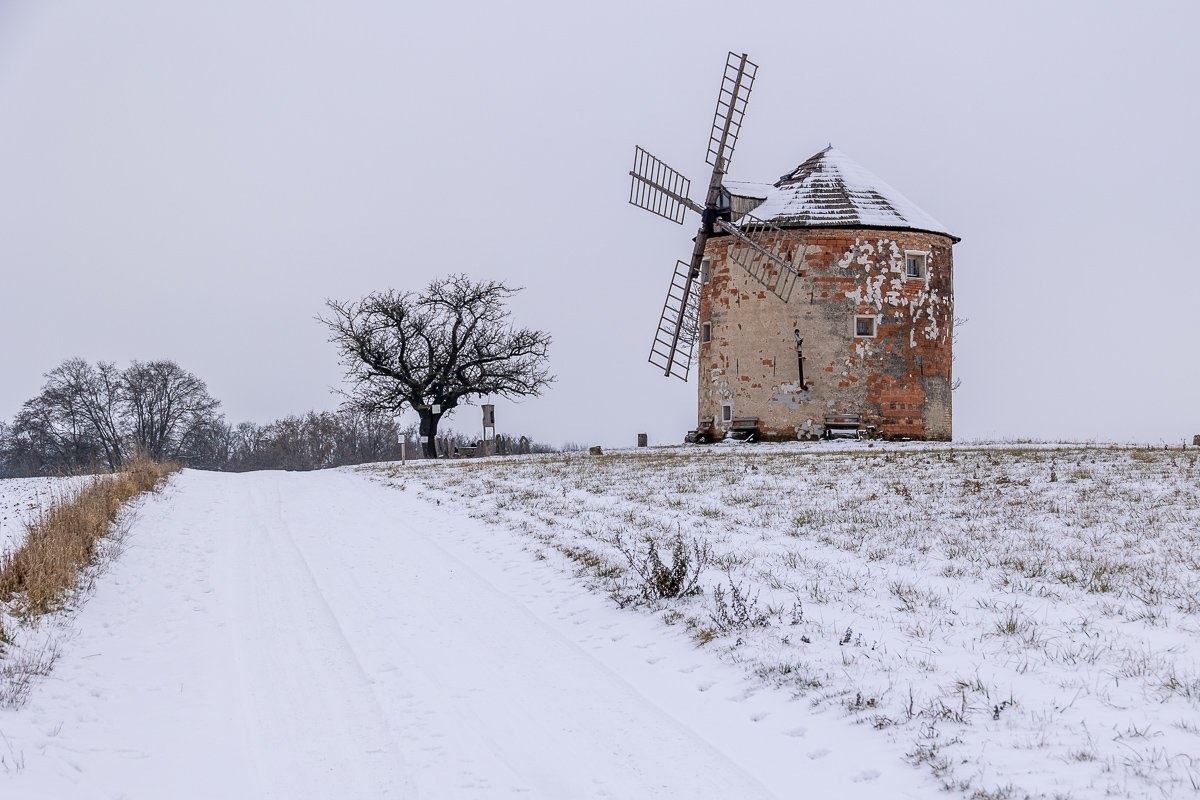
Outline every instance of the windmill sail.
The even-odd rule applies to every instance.
[[[677,261],[648,360],[667,375],[687,380],[694,356],[699,327],[700,268],[706,243],[719,229],[750,245],[751,253],[737,262],[758,281],[786,301],[790,294],[797,273],[791,264],[729,222],[728,206],[721,207],[722,182],[737,142],[758,67],[744,54],[729,52],[714,114],[706,161],[713,169],[702,205],[689,199],[690,180],[640,147],[636,147],[629,202],[664,218],[681,224],[689,209],[701,215],[701,227],[693,241],[693,253],[690,262]],[[771,232],[765,223],[758,222],[754,235]]]
[[[738,225],[721,221],[717,225],[746,246],[730,248],[730,257],[754,279],[785,302],[789,300],[798,275],[797,269],[794,265],[796,251],[780,253],[780,248],[789,247],[798,249],[802,258],[804,242],[789,243],[782,229],[773,224],[759,219],[748,213],[743,215]]]
[[[698,328],[699,300],[699,281],[694,279],[692,265],[678,260],[667,295],[648,361],[663,371],[664,375],[687,380],[693,360]]]
[[[702,211],[688,196],[690,189],[690,180],[637,145],[635,149],[634,168],[629,172],[632,176],[629,203],[682,225],[687,210]]]
[[[723,172],[727,170],[740,130],[757,70],[757,65],[748,61],[747,56],[729,52],[715,112],[706,161],[718,171]]]

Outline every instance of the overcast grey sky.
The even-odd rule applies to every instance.
[[[1200,208],[1196,3],[758,3],[413,4],[375,0],[210,0],[194,4],[151,0],[0,0],[0,418],[9,419],[62,359],[174,359],[206,380],[233,422],[335,407],[341,372],[316,316],[327,297],[348,299],[379,288],[415,288],[453,270],[527,287],[513,305],[517,323],[550,330],[556,383],[543,398],[498,406],[498,429],[546,440],[629,445],[641,430],[657,443],[676,441],[695,423],[695,385],[665,380],[645,360],[674,260],[688,256],[694,223],[681,228],[627,205],[627,173],[636,143],[703,183],[706,141],[725,53],[744,50],[761,66],[730,177],[771,181],[831,142],[964,237],[955,252],[957,313],[968,318],[956,349],[955,437],[1054,437],[1177,442],[1200,431],[1200,339],[1194,235]],[[478,413],[467,408],[449,420],[455,428],[474,430]]]

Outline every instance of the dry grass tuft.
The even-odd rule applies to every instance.
[[[106,536],[124,504],[138,495],[158,488],[169,475],[181,468],[179,464],[160,464],[140,458],[122,472],[98,477],[82,488],[54,502],[29,524],[25,542],[19,549],[5,555],[0,563],[0,601],[11,604],[10,609],[17,616],[43,614],[60,609],[68,593],[77,585],[81,571],[96,561],[98,541]]]

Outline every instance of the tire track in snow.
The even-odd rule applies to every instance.
[[[0,728],[27,764],[21,775],[0,777],[0,797],[61,798],[376,798],[720,798],[789,797],[835,786],[828,794],[860,799],[879,793],[852,780],[859,753],[814,718],[808,747],[797,741],[811,721],[780,693],[746,691],[736,672],[707,662],[678,634],[643,616],[615,610],[527,552],[516,537],[349,472],[218,474],[184,471],[164,496],[149,502],[129,535],[128,548],[78,619],[79,636],[27,710],[0,715]],[[913,781],[889,768],[884,780],[890,797],[911,797]],[[770,774],[770,791],[757,777]]]
[[[491,797],[511,794],[546,797],[769,797],[769,793],[748,773],[641,695],[582,648],[566,639],[439,544],[440,532],[413,516],[415,500],[343,472],[296,476],[285,491],[285,516],[311,522],[326,514],[339,520],[337,527],[321,531],[293,522],[299,544],[318,573],[317,579],[356,646],[364,643],[363,657],[385,707],[406,709],[394,729],[417,750],[411,755],[420,788],[431,797]],[[325,488],[337,483],[337,492],[317,492],[318,479]]]
[[[241,557],[232,562],[230,575],[236,575],[235,607],[229,615],[238,631],[241,646],[233,650],[242,664],[244,708],[254,716],[256,762],[267,797],[414,797],[403,758],[354,651],[321,592],[282,514],[278,480],[250,480],[244,490],[245,502],[238,506],[248,515],[242,524]]]

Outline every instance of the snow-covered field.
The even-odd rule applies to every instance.
[[[6,642],[0,639],[0,707],[19,705],[27,696],[34,683],[52,669],[61,643],[68,634],[70,611],[44,623],[36,618],[23,623],[10,613],[10,609],[0,602],[0,632],[11,640]],[[93,479],[88,476],[0,479],[0,559],[19,548],[24,543],[28,524],[35,521],[42,512],[58,501],[67,499]],[[7,765],[4,743],[0,738],[0,773]]]
[[[1200,775],[1200,535],[1200,453],[1089,446],[964,446],[843,443],[686,448],[392,465],[314,473],[182,474],[139,504],[114,559],[80,612],[41,623],[56,631],[58,662],[20,708],[0,709],[0,797],[51,798],[371,797],[910,798],[1068,798],[1196,796]],[[702,590],[667,600],[645,589],[650,540],[667,568],[678,550],[688,561],[651,577],[655,586]],[[0,665],[28,656],[43,632],[21,630]]]
[[[11,551],[20,545],[25,536],[25,524],[35,518],[39,510],[45,507],[54,500],[79,487],[86,478],[67,477],[63,478],[30,478],[0,479],[0,555]]]
[[[123,541],[123,553],[97,582],[50,677],[37,682],[24,708],[0,710],[0,797],[39,800],[71,798],[285,798],[291,800],[342,798],[647,798],[934,797],[934,782],[904,764],[900,747],[789,700],[787,689],[750,686],[739,668],[710,657],[680,628],[665,628],[651,616],[617,609],[605,596],[585,591],[553,562],[534,558],[524,537],[348,471],[229,475],[184,471],[159,495],[143,500]]]
[[[378,471],[401,486],[524,536],[536,555],[559,564],[623,605],[647,607],[665,624],[690,635],[700,656],[741,668],[750,684],[781,688],[822,719],[834,718],[902,748],[905,758],[945,787],[973,798],[1176,796],[1200,791],[1200,451],[1083,446],[958,446],[849,443],[680,449],[450,463],[416,463]],[[675,541],[708,565],[696,578],[704,593],[672,601],[638,596],[637,565],[644,566],[650,539],[668,568]]]

